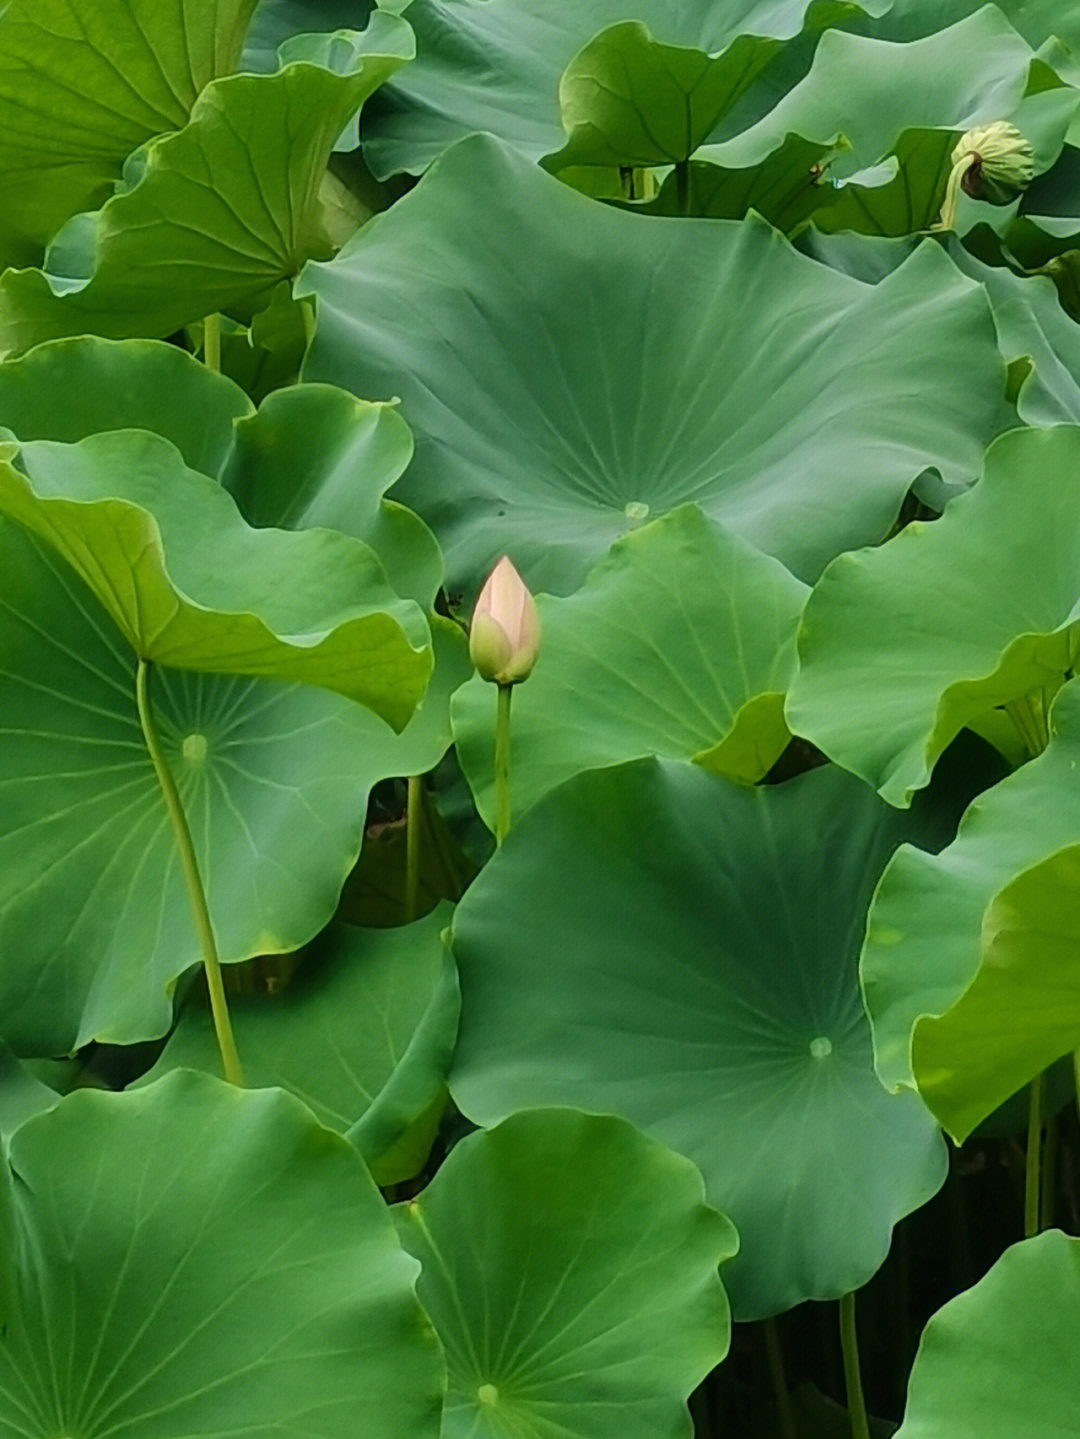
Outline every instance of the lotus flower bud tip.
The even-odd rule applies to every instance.
[[[540,623],[535,601],[509,558],[503,555],[491,572],[481,591],[473,613],[469,634],[470,656],[481,678],[504,686],[517,683],[528,677],[535,664],[540,638]]]

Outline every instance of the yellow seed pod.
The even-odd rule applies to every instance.
[[[1035,157],[1031,144],[1023,134],[1007,121],[998,121],[975,127],[964,134],[952,152],[952,167],[938,228],[951,229],[955,226],[957,200],[960,188],[973,198],[1000,205],[1010,203],[1035,177]]]

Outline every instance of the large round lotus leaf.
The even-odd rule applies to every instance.
[[[539,598],[543,642],[533,674],[514,690],[512,721],[513,808],[516,819],[553,787],[576,773],[651,754],[694,760],[710,770],[753,784],[770,769],[791,738],[782,717],[784,694],[794,671],[794,634],[808,590],[777,563],[726,533],[688,505],[618,541],[576,594],[566,599]],[[493,772],[495,697],[493,687],[476,676],[453,697],[452,714],[458,756],[484,819],[494,829]]]
[[[127,428],[151,430],[174,443],[189,468],[211,476],[217,473],[232,448],[234,423],[254,410],[247,396],[227,378],[212,371],[175,345],[146,340],[110,341],[88,335],[46,343],[23,358],[0,364],[0,424],[23,441],[46,439],[72,443],[98,432]]]
[[[994,6],[988,5],[961,22],[906,45],[831,29],[821,37],[810,71],[762,120],[736,137],[707,151],[731,165],[748,165],[767,156],[791,133],[826,142],[841,133],[852,147],[842,168],[852,172],[881,160],[903,130],[929,127],[956,132],[1011,117],[1027,91],[1034,52]]]
[[[928,779],[935,762],[962,727],[997,706],[1012,705],[1021,729],[1042,725],[1045,701],[1076,666],[1080,635],[1080,427],[1060,426],[1042,430],[1013,430],[989,448],[981,483],[949,503],[941,520],[911,523],[886,546],[841,556],[826,570],[807,603],[799,636],[799,671],[788,695],[787,716],[792,731],[811,740],[836,761],[874,785],[889,802],[903,806]]]
[[[730,1222],[706,1205],[701,1177],[691,1164],[620,1119],[554,1108],[519,1113],[489,1132],[471,1135],[457,1145],[419,1198],[395,1211],[403,1244],[422,1264],[417,1292],[446,1350],[449,1382],[442,1439],[613,1439],[629,1433],[672,1437],[690,1435],[686,1397],[728,1351],[730,1316],[715,1266],[735,1252],[738,1241]]]
[[[382,931],[363,930],[344,924],[333,925],[305,952],[298,971],[280,992],[230,998],[230,1013],[248,1087],[280,1086],[303,1100],[323,1124],[349,1134],[381,1185],[409,1177],[382,1163],[410,1128],[436,1107],[444,1088],[456,1037],[459,1005],[456,974],[442,938],[453,908],[444,904],[413,925]],[[221,1061],[210,1012],[204,1005],[189,1005],[145,1083],[180,1067],[219,1073]]]
[[[462,982],[462,1030],[450,1088],[463,1113],[485,1125],[529,1104],[572,1104],[626,1116],[699,1166],[711,1201],[730,1215],[741,1236],[740,1253],[724,1273],[736,1318],[752,1318],[855,1290],[873,1274],[887,1254],[893,1224],[935,1193],[945,1177],[945,1153],[938,1129],[916,1095],[889,1095],[874,1074],[869,1030],[859,993],[856,961],[871,892],[891,850],[905,834],[939,842],[951,831],[952,815],[893,811],[855,778],[825,767],[777,787],[747,789],[678,762],[646,761],[577,776],[546,797],[512,832],[457,907],[453,940]]]
[[[141,430],[98,434],[72,445],[37,440],[21,447],[15,464],[0,462],[0,508],[50,545],[85,583],[136,653],[154,663],[201,672],[243,674],[321,685],[367,705],[400,730],[409,720],[426,686],[432,665],[426,625],[415,603],[397,599],[372,548],[331,530],[252,530],[221,485],[187,468],[171,443]]]
[[[674,4],[669,0],[639,0],[630,6],[619,0],[585,0],[573,6],[558,0],[414,0],[406,12],[417,37],[417,60],[371,104],[363,122],[364,152],[375,173],[382,178],[403,170],[418,173],[455,141],[475,131],[493,132],[533,161],[559,149],[566,137],[560,121],[559,80],[572,60],[598,33],[620,22],[640,21],[665,47],[682,47],[717,56],[742,37],[786,39],[837,20],[838,7],[805,0],[725,0],[724,5]],[[868,0],[849,13],[882,12],[888,0]],[[759,48],[742,41],[749,57]]]
[[[183,0],[167,5],[158,0],[128,0],[122,4],[81,5],[76,21],[69,0],[9,0],[0,17],[0,266],[37,263],[42,247],[72,213],[103,202],[120,176],[122,162],[136,148],[157,133],[181,128],[204,85],[233,68],[256,0]]]
[[[167,336],[180,327],[224,308],[249,312],[267,303],[280,279],[294,276],[307,258],[334,253],[323,217],[320,187],[333,146],[347,120],[380,83],[412,55],[413,33],[400,17],[378,13],[368,31],[315,38],[274,75],[232,75],[206,86],[184,128],[151,142],[132,167],[131,181],[95,214],[79,214],[52,241],[44,269],[8,270],[0,280],[0,353],[19,353],[46,339],[78,333]]]
[[[842,549],[883,538],[916,474],[932,463],[950,478],[972,478],[998,413],[1005,375],[985,297],[929,242],[879,287],[867,287],[798,256],[762,221],[701,223],[625,214],[576,194],[488,136],[457,144],[408,195],[363,229],[333,263],[308,266],[299,285],[318,296],[318,324],[304,378],[330,380],[368,398],[402,397],[402,413],[417,437],[416,458],[395,493],[428,520],[444,547],[451,584],[472,589],[501,552],[509,551],[533,589],[575,590],[594,561],[647,505],[654,516],[690,501],[807,579]],[[775,313],[799,318],[778,328]]]
[[[1072,844],[1020,874],[996,895],[981,920],[981,967],[969,987],[941,1018],[923,1017],[916,1024],[912,1046],[913,1069],[921,1095],[948,1131],[961,1141],[998,1106],[1057,1060],[1080,1047],[1080,982],[1076,962],[1080,937],[1080,846]]]
[[[230,1433],[262,1439],[431,1439],[438,1436],[442,1362],[434,1335],[414,1296],[415,1264],[402,1252],[379,1194],[352,1146],[320,1126],[302,1104],[279,1092],[245,1092],[200,1075],[178,1073],[145,1090],[120,1095],[83,1091],[18,1129],[0,1173],[0,1324],[0,1430],[30,1439],[154,1436],[159,1439]]]
[[[1073,681],[1060,692],[1051,711],[1051,738],[1047,750],[979,797],[965,814],[954,842],[938,855],[928,855],[905,845],[895,854],[882,877],[870,911],[861,963],[862,984],[874,1034],[876,1063],[883,1082],[891,1087],[914,1084],[911,1053],[912,1035],[921,1016],[943,1016],[959,999],[978,972],[985,914],[994,897],[1019,874],[1065,846],[1080,843],[1080,802],[1074,775],[1080,760],[1080,683]]]
[[[952,1300],[932,1318],[923,1334],[911,1376],[905,1419],[896,1439],[1016,1439],[1020,1435],[1039,1435],[1043,1439],[1067,1439],[1075,1432],[1080,1380],[1080,1362],[1075,1337],[1080,1321],[1080,1241],[1053,1230],[1012,1246],[977,1285]]]
[[[94,1038],[122,1044],[161,1035],[169,1028],[171,987],[201,957],[163,803],[140,733],[135,700],[135,655],[84,585],[27,532],[7,521],[0,523],[0,572],[4,577],[4,606],[0,613],[0,730],[0,949],[8,957],[0,973],[0,1034],[21,1054],[61,1054]],[[449,740],[448,695],[468,671],[460,632],[445,620],[434,635],[439,657],[425,702],[399,737],[369,710],[329,692],[277,682],[156,669],[152,691],[163,743],[189,816],[222,957],[227,962],[298,947],[327,924],[359,852],[369,789],[383,777],[424,772],[439,760]]]

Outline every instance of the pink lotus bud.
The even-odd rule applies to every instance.
[[[504,555],[491,572],[479,596],[473,613],[469,635],[470,656],[480,676],[487,681],[503,685],[510,685],[526,679],[534,667],[540,641],[540,623],[535,601],[509,558]]]

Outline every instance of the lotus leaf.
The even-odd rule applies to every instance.
[[[932,1196],[945,1176],[941,1137],[917,1095],[888,1095],[874,1074],[869,1030],[857,986],[856,960],[871,892],[891,851],[905,833],[937,844],[952,821],[890,810],[858,780],[827,767],[775,787],[745,789],[687,764],[650,760],[580,775],[549,794],[514,828],[457,907],[452,937],[462,982],[462,1029],[450,1090],[466,1116],[487,1125],[526,1105],[572,1103],[624,1115],[699,1165],[710,1197],[736,1224],[742,1244],[724,1274],[736,1319],[769,1315],[809,1298],[835,1297],[863,1284],[884,1260],[893,1223]]]
[[[983,477],[975,488],[951,501],[941,520],[911,524],[885,546],[840,556],[823,575],[806,605],[799,637],[799,671],[789,693],[787,715],[790,728],[878,788],[887,801],[903,806],[928,779],[937,757],[965,725],[998,706],[1008,706],[1032,748],[1038,746],[1046,704],[1075,663],[1080,637],[1080,555],[1076,517],[1080,507],[1080,427],[1059,426],[1040,430],[1016,430],[1000,437],[987,452]],[[1029,561],[1035,535],[1043,558],[1034,572]]]
[[[913,479],[931,463],[950,479],[969,479],[998,420],[1005,376],[985,298],[930,242],[880,286],[867,287],[808,262],[761,221],[696,223],[615,212],[573,192],[489,137],[474,137],[453,148],[407,196],[364,228],[333,262],[308,266],[298,288],[317,295],[318,327],[303,374],[375,399],[398,395],[417,444],[416,458],[394,493],[429,522],[444,548],[450,585],[472,592],[502,551],[509,552],[531,588],[564,594],[578,587],[592,562],[643,512],[656,516],[689,501],[808,580],[841,550],[885,536]],[[778,329],[776,311],[799,317]]]
[[[158,133],[183,127],[199,93],[209,82],[232,71],[256,0],[174,0],[127,0],[81,6],[76,25],[69,0],[8,0],[0,17],[0,266],[38,263],[42,248],[71,215],[106,200],[128,154]]]
[[[896,1439],[1013,1439],[1017,1434],[1068,1435],[1075,1420],[1075,1398],[1080,1386],[1080,1367],[1071,1338],[1080,1319],[1080,1241],[1053,1230],[1011,1247],[977,1285],[956,1297],[932,1318],[923,1335],[911,1378],[906,1415]]]
[[[573,774],[649,754],[695,760],[708,769],[752,784],[767,772],[791,738],[782,719],[783,696],[794,670],[794,632],[808,591],[781,566],[726,533],[689,505],[618,540],[575,596],[540,600],[543,640],[535,671],[515,693],[513,716],[513,800],[517,818],[548,791]],[[455,693],[452,711],[457,752],[483,817],[493,829],[492,759],[495,704],[491,687],[477,677]]]
[[[316,38],[273,75],[233,75],[206,86],[183,129],[150,142],[127,185],[96,213],[79,215],[53,240],[43,269],[10,270],[0,277],[0,353],[16,354],[52,337],[87,332],[116,337],[143,334],[166,336],[183,325],[223,309],[251,312],[266,304],[280,279],[295,275],[308,257],[332,254],[333,247],[323,229],[319,189],[332,148],[347,120],[380,83],[412,55],[413,34],[401,18],[379,13],[364,33]],[[348,56],[342,65],[337,52],[343,46]]]
[[[394,1150],[413,1127],[425,1124],[430,1146],[432,1113],[437,1123],[457,1030],[459,1002],[456,974],[442,939],[453,908],[444,904],[414,925],[383,931],[363,931],[346,924],[334,924],[306,949],[297,973],[279,994],[263,994],[230,1000],[233,1026],[248,1086],[280,1086],[305,1102],[324,1125],[348,1134],[380,1185],[409,1179],[419,1166],[403,1165]],[[208,1008],[189,1005],[154,1067],[140,1084],[180,1067],[217,1073],[221,1061]]]
[[[5,1335],[0,1351],[0,1428],[28,1439],[153,1433],[161,1439],[229,1431],[260,1439],[353,1439],[359,1427],[372,1439],[437,1439],[443,1360],[413,1291],[414,1264],[402,1252],[378,1192],[353,1147],[321,1127],[299,1102],[278,1092],[242,1092],[204,1076],[181,1072],[137,1093],[80,1092],[19,1128],[0,1172],[0,1310]]]
[[[861,963],[862,984],[873,1029],[876,1064],[883,1082],[891,1087],[915,1084],[911,1055],[912,1035],[922,1016],[943,1016],[960,998],[978,972],[985,914],[997,894],[1021,873],[1068,845],[1080,843],[1080,803],[1076,802],[1073,774],[1080,759],[1080,685],[1074,680],[1061,690],[1050,713],[1051,738],[1047,750],[979,797],[963,817],[956,840],[938,855],[927,855],[905,845],[897,851],[883,874],[870,911]]]
[[[730,1223],[705,1204],[701,1178],[693,1166],[620,1119],[557,1109],[521,1112],[492,1130],[461,1140],[421,1196],[395,1211],[402,1243],[423,1265],[417,1291],[446,1349],[449,1378],[443,1437],[453,1439],[480,1434],[517,1439],[613,1439],[628,1432],[682,1435],[690,1430],[684,1401],[703,1375],[726,1354],[730,1332],[728,1308],[715,1268],[734,1253],[738,1240]]]

